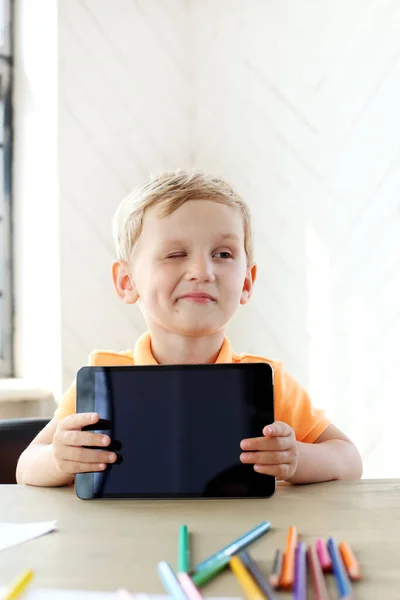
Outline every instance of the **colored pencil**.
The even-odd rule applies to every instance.
[[[194,584],[199,588],[203,586],[213,579],[217,575],[229,564],[230,557],[228,556],[215,560],[210,566],[201,570],[202,571],[192,573],[191,577]]]
[[[9,588],[2,597],[2,600],[15,600],[21,596],[25,592],[26,588],[34,576],[34,572],[31,570],[27,570],[15,579],[11,584]]]
[[[264,596],[255,581],[238,556],[233,556],[230,560],[230,566],[248,600],[265,600]]]
[[[330,600],[328,591],[326,585],[325,580],[315,545],[310,545],[307,550],[308,560],[314,591],[314,600]]]
[[[178,572],[184,572],[188,573],[190,570],[190,557],[189,536],[188,529],[186,525],[181,525],[179,532],[178,555]]]
[[[257,564],[246,550],[245,550],[238,554],[238,555],[242,562],[248,570],[252,576],[258,586],[268,600],[277,600],[277,597],[272,586],[266,579]]]
[[[291,526],[288,531],[287,540],[280,581],[280,586],[288,589],[292,589],[294,581],[295,571],[295,551],[297,544],[298,537],[297,530],[295,526]]]
[[[319,559],[321,566],[323,572],[332,572],[332,563],[325,541],[322,539],[318,539],[316,543],[316,548]]]
[[[158,573],[166,591],[174,600],[188,600],[187,596],[180,584],[173,570],[167,562],[163,561],[158,564]]]
[[[294,600],[307,600],[307,581],[306,558],[306,547],[304,543],[300,541],[297,546],[295,552],[295,568],[294,591]]]
[[[331,537],[328,541],[328,550],[330,554],[332,561],[332,569],[334,574],[339,595],[340,600],[349,600],[352,596],[352,587],[349,579],[344,565],[337,545],[335,540]]]
[[[275,554],[272,571],[271,575],[269,577],[269,582],[273,588],[277,588],[279,586],[279,582],[281,577],[283,557],[283,552],[279,549],[277,549]]]
[[[345,542],[341,542],[339,545],[339,549],[344,563],[348,573],[351,580],[358,581],[361,577],[360,569],[359,564],[350,546]]]
[[[214,563],[214,561],[226,557],[232,556],[245,548],[270,530],[271,525],[269,521],[264,521],[254,528],[232,542],[194,567],[194,571],[198,572],[208,567]]]
[[[190,577],[187,572],[179,572],[178,575],[178,579],[181,585],[189,600],[203,600],[203,596],[197,588]]]

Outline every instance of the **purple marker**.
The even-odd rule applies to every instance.
[[[295,555],[295,570],[294,593],[294,600],[307,600],[307,594],[306,551],[306,546],[304,542],[299,542],[296,548]]]

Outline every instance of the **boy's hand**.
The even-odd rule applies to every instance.
[[[286,480],[291,478],[296,471],[298,463],[298,453],[296,440],[294,431],[289,425],[283,422],[276,422],[265,427],[262,432],[264,437],[246,439],[241,442],[241,449],[245,451],[241,454],[240,459],[242,463],[254,464],[254,470],[260,473],[274,476],[279,479]]]
[[[72,475],[77,473],[101,471],[106,468],[107,463],[114,463],[117,457],[115,453],[111,452],[85,448],[84,446],[107,446],[112,442],[109,436],[81,430],[84,426],[93,425],[99,421],[99,415],[90,413],[78,413],[68,416],[60,421],[55,432],[53,440],[53,450],[57,468],[63,473]]]

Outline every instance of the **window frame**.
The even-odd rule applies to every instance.
[[[2,189],[0,189],[3,210],[0,214],[1,227],[0,250],[0,256],[2,275],[0,282],[0,292],[2,299],[0,307],[1,312],[0,349],[0,378],[10,377],[14,376],[14,323],[13,248],[12,195],[12,157],[13,135],[12,95],[13,59],[12,49],[13,29],[13,17],[14,4],[13,0],[2,0],[0,8],[3,12],[3,35],[0,41],[0,67],[1,87],[0,92],[4,110],[1,124],[3,136],[2,150],[3,162],[3,174]]]

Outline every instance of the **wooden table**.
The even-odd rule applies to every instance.
[[[281,485],[272,499],[264,500],[145,501],[80,501],[71,488],[45,489],[16,486],[0,486],[0,520],[20,522],[58,519],[58,531],[17,547],[0,552],[0,585],[6,584],[22,569],[30,567],[36,570],[36,587],[94,589],[111,591],[120,586],[139,592],[157,593],[163,591],[156,572],[157,561],[166,560],[176,567],[178,529],[180,524],[186,523],[192,535],[191,543],[193,561],[198,562],[266,518],[272,522],[272,530],[251,547],[251,552],[265,574],[269,574],[275,549],[284,546],[288,526],[295,524],[306,542],[322,537],[335,536],[337,540],[346,539],[353,547],[361,564],[363,580],[354,586],[354,597],[363,600],[388,600],[400,598],[400,480],[366,480],[358,482],[336,482],[306,486]],[[232,573],[226,571],[204,589],[207,595],[243,596]],[[329,589],[335,590],[334,581],[329,580]],[[287,598],[292,595],[280,593],[278,597]]]

